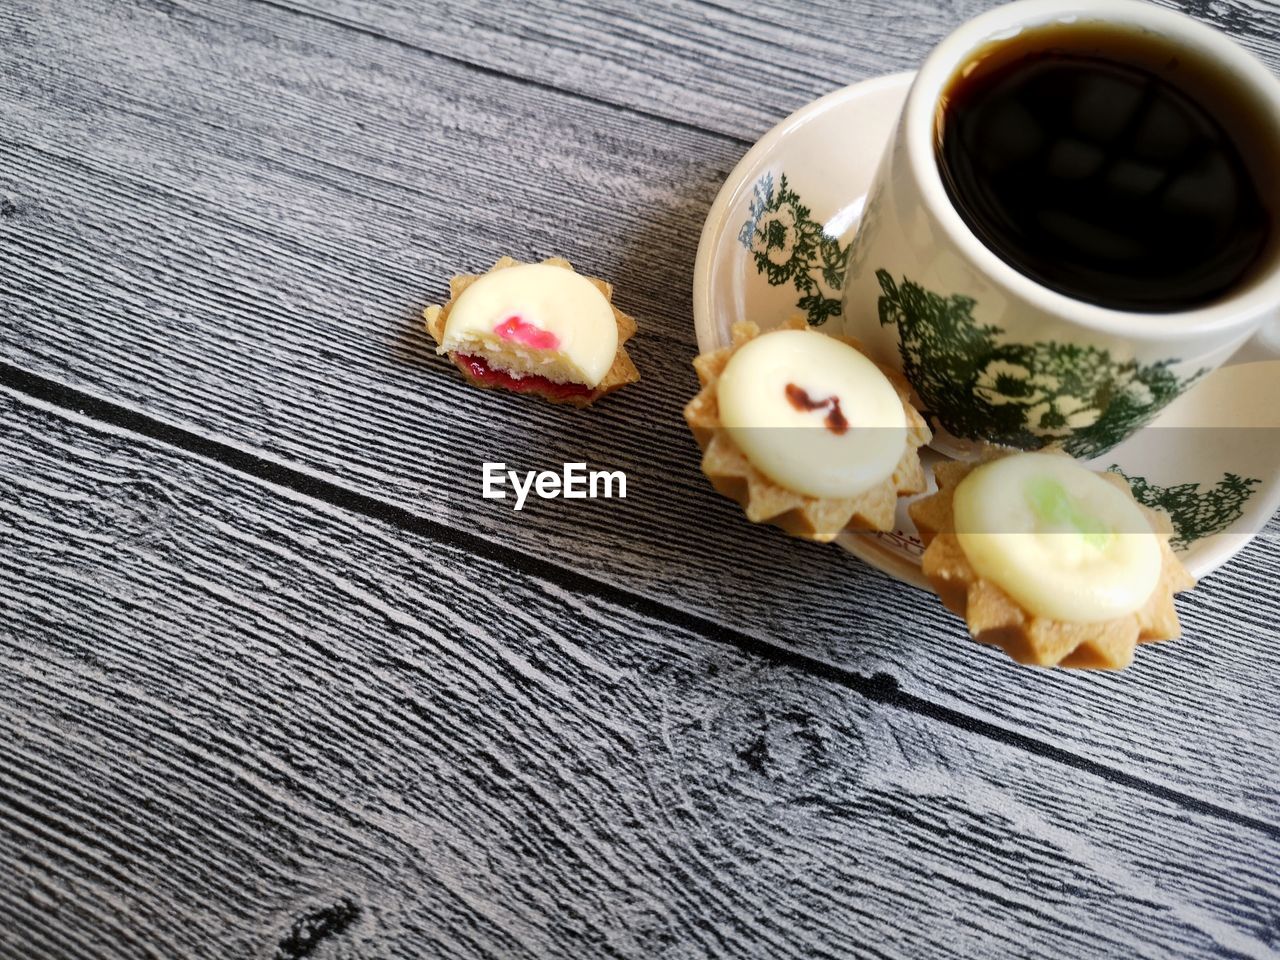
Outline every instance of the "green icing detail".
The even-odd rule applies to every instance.
[[[944,297],[904,277],[900,284],[883,268],[875,273],[882,292],[877,302],[880,324],[897,326],[903,370],[932,417],[954,436],[1033,450],[1057,443],[1075,457],[1087,459],[1100,455],[1146,423],[1206,371],[1181,379],[1171,369],[1178,361],[1171,359],[1148,364],[1114,358],[1107,349],[1083,344],[1048,342],[1025,344],[1001,342],[1002,327],[980,324],[973,318],[974,299],[956,294]]]
[[[1065,528],[1082,534],[1085,542],[1099,551],[1106,549],[1115,536],[1112,532],[1101,529],[1097,519],[1082,509],[1076,500],[1069,495],[1060,482],[1047,477],[1034,477],[1025,484],[1024,493],[1035,514],[1045,525],[1058,530]]]
[[[1222,531],[1242,515],[1245,505],[1254,493],[1253,486],[1262,483],[1260,479],[1242,477],[1228,471],[1216,485],[1202,491],[1199,484],[1187,483],[1164,487],[1149,483],[1144,477],[1127,475],[1115,464],[1108,469],[1127,480],[1136,499],[1145,506],[1166,511],[1176,532],[1170,543],[1175,550],[1185,549],[1194,541]]]
[[[819,326],[842,313],[841,293],[845,272],[847,248],[827,234],[782,175],[775,186],[772,174],[765,174],[755,185],[749,207],[749,217],[740,230],[738,240],[751,253],[758,273],[764,274],[771,286],[791,283],[800,295],[795,305],[805,313],[809,325]]]

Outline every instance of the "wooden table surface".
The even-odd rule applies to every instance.
[[[520,958],[1280,956],[1280,541],[1262,536],[1178,604],[1186,635],[1115,675],[1026,670],[973,643],[930,595],[896,583],[842,552],[751,526],[707,485],[679,410],[694,391],[691,271],[701,224],[723,178],[760,133],[793,109],[845,83],[906,68],[986,1],[867,0],[422,2],[410,0],[6,0],[0,11],[0,957]],[[616,283],[618,303],[641,323],[633,353],[645,380],[587,413],[467,388],[432,348],[418,317],[454,273],[482,269],[504,253],[524,260],[559,254]],[[531,502],[522,512],[479,496],[482,461],[535,470],[578,460],[628,473],[627,500]],[[1184,6],[1280,68],[1280,7],[1257,0],[1187,0]]]

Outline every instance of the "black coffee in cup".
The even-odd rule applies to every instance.
[[[1175,312],[1205,305],[1244,285],[1271,254],[1280,159],[1274,132],[1279,121],[1248,101],[1225,72],[1155,35],[1110,25],[1081,23],[1037,28],[986,46],[952,77],[938,106],[937,159],[950,200],[976,237],[1016,270],[1069,297],[1115,309],[1144,312]]]

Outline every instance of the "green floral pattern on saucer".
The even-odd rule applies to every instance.
[[[1170,542],[1174,550],[1183,550],[1196,540],[1221,532],[1242,515],[1245,506],[1254,492],[1252,487],[1261,483],[1261,479],[1244,477],[1227,472],[1217,484],[1203,491],[1195,482],[1164,487],[1153,484],[1142,477],[1128,475],[1115,463],[1108,469],[1124,478],[1138,501],[1149,508],[1165,510],[1173,525],[1176,534]]]
[[[842,313],[841,294],[848,248],[825,233],[822,225],[813,219],[809,207],[804,205],[783,174],[775,185],[772,174],[765,174],[755,184],[749,206],[749,217],[738,233],[739,242],[750,251],[757,269],[774,286],[791,283],[800,295],[796,304],[811,326],[819,326]]]

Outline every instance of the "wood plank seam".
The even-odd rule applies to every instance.
[[[159,943],[177,941],[191,957],[285,957],[357,907],[362,914],[311,955],[402,957],[661,957],[714,955],[796,957],[1272,955],[1277,845],[1270,839],[863,698],[610,605],[515,576],[512,572],[124,431],[3,392],[5,531],[22,541],[9,568],[23,595],[11,599],[12,651],[27,652],[0,692],[24,744],[71,801],[48,802],[39,769],[17,798],[101,827],[107,857],[118,832],[144,844],[125,884],[74,870],[70,896],[58,902],[11,873],[0,898],[17,918],[0,937],[0,956],[40,954],[49,927],[84,939],[63,954],[129,956],[84,904],[121,904],[115,915]],[[452,597],[477,601],[499,586],[500,618],[466,647],[467,663],[446,655]],[[540,667],[491,699],[504,650],[524,651],[530,621],[547,624]],[[37,846],[31,869],[57,893],[56,856],[80,854],[52,835]],[[335,650],[342,666],[334,671],[294,644],[303,632]],[[137,597],[168,597],[165,619],[136,625]],[[214,896],[169,875],[174,863],[197,872]],[[574,649],[603,659],[615,680],[565,654]],[[170,838],[172,820],[200,823],[195,838]],[[0,859],[24,865],[25,847],[0,842]],[[244,853],[227,856],[226,828],[245,838]],[[80,596],[87,604],[65,623],[57,619]],[[226,582],[222,598],[206,600],[208,582]],[[391,669],[386,654],[405,653],[405,668]]]
[[[755,140],[711,129],[692,122],[660,114],[551,83],[513,74],[439,50],[430,49],[355,22],[294,6],[275,0],[254,0],[260,4],[276,10],[372,38],[431,58],[443,60],[484,74],[617,111],[749,147],[754,144]]]
[[[593,597],[737,649],[774,665],[787,667],[836,683],[868,700],[928,718],[1151,795],[1197,812],[1280,839],[1280,827],[1073,753],[1055,745],[901,690],[896,679],[884,673],[866,675],[775,645],[766,640],[655,599],[641,595],[462,530],[458,530],[346,487],[335,481],[195,433],[0,360],[0,385],[25,403],[123,430],[218,464],[226,469],[402,530],[435,540],[526,574]]]

